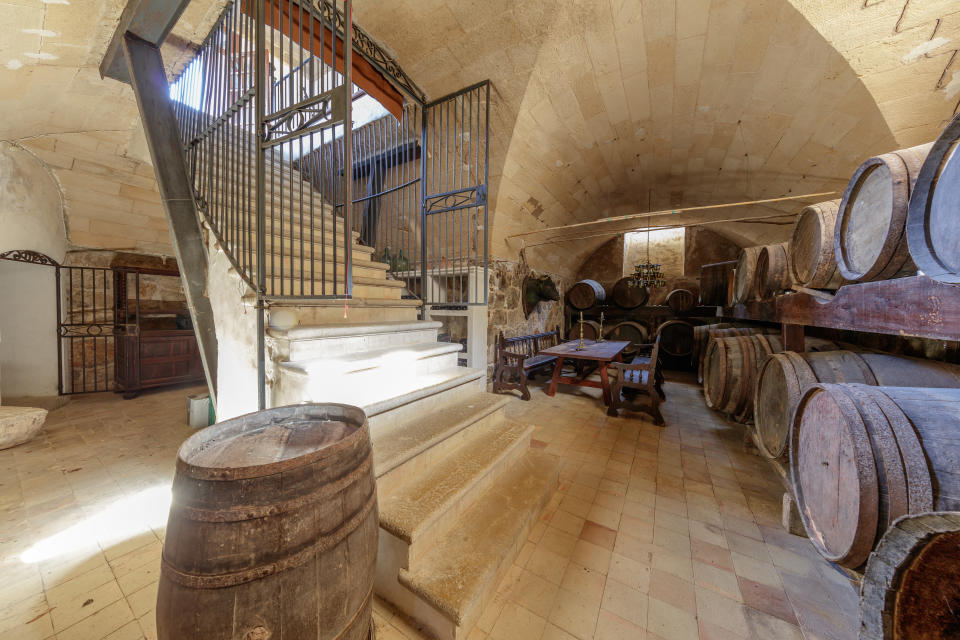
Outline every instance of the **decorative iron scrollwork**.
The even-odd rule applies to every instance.
[[[353,28],[353,48],[377,69],[413,97],[423,103],[427,102],[425,94],[403,70],[398,63],[377,44],[375,40],[360,27],[354,23]],[[312,0],[312,7],[319,13],[321,20],[328,28],[333,27],[338,35],[342,38],[345,32],[345,19],[343,13],[325,0]]]
[[[424,212],[427,214],[433,214],[466,208],[482,206],[485,204],[485,192],[482,186],[477,186],[455,191],[443,193],[427,197],[424,202]]]
[[[95,323],[93,324],[61,324],[59,327],[59,333],[61,337],[90,337],[113,336],[115,332],[115,324],[110,324]]]
[[[336,113],[335,103],[338,102],[333,92],[328,92],[309,103],[292,109],[280,111],[276,116],[268,116],[266,120],[264,140],[269,141],[277,137],[296,133],[318,124],[343,119],[343,109],[339,109],[340,114]],[[303,88],[303,93],[307,92],[306,88]]]
[[[58,267],[59,263],[48,256],[41,253],[29,250],[10,250],[0,254],[0,259],[22,262],[41,265]]]

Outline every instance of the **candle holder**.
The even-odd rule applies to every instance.
[[[600,343],[605,342],[605,338],[603,336],[604,314],[604,312],[601,312],[599,334],[596,340],[596,342]]]
[[[583,337],[583,327],[584,323],[582,310],[579,315],[579,329],[580,327],[579,336],[579,345],[576,350],[579,351],[584,350],[585,348]]]

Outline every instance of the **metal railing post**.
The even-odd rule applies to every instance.
[[[343,137],[344,153],[344,179],[345,183],[344,212],[345,254],[345,295],[351,298],[353,290],[352,265],[353,170],[352,127],[352,99],[353,95],[352,84],[353,27],[352,8],[352,0],[345,0],[344,69],[343,73],[345,96],[344,133]]]
[[[255,71],[254,85],[256,118],[256,230],[257,333],[257,380],[258,408],[263,411],[266,407],[265,368],[265,320],[264,297],[266,289],[265,213],[266,205],[265,182],[265,161],[264,154],[266,105],[263,92],[266,72],[265,47],[265,27],[264,0],[256,0]]]

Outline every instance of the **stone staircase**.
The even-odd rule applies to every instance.
[[[357,233],[352,234],[354,297],[350,300],[293,300],[269,305],[271,327],[267,334],[267,369],[269,406],[309,402],[334,402],[358,405],[366,411],[371,428],[381,524],[376,592],[440,640],[465,639],[512,563],[557,484],[558,467],[554,457],[529,449],[532,427],[506,420],[503,409],[509,398],[486,393],[486,372],[458,366],[459,344],[437,342],[441,323],[416,320],[421,302],[402,298],[403,283],[389,278],[386,265],[373,260],[373,249],[359,245]],[[268,252],[266,265],[268,284],[283,285],[285,294],[320,292],[323,282],[344,281],[343,220],[329,207],[315,207],[313,226],[290,228],[289,212],[310,201],[297,181],[293,199],[288,193],[272,198],[268,188]],[[300,180],[298,172],[283,163],[284,174]],[[245,287],[237,274],[228,286]],[[246,309],[256,297],[246,288]],[[306,193],[312,188],[302,181]]]

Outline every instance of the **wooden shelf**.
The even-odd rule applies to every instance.
[[[923,276],[847,285],[841,288],[832,300],[825,301],[805,293],[791,293],[780,296],[773,301],[757,302],[723,308],[718,311],[718,317],[749,321],[761,321],[853,331],[955,341],[960,341],[960,286],[944,284]]]

